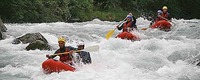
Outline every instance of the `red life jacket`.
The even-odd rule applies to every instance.
[[[126,32],[124,31],[128,32],[128,28],[131,28],[132,22],[132,21],[128,22],[127,24],[127,22],[123,24],[123,32]]]
[[[60,59],[58,59],[62,62],[71,62],[72,60],[71,56],[69,55],[71,54],[63,54],[58,56],[60,56]],[[66,48],[65,52],[69,52],[70,51],[66,46]],[[58,53],[60,53],[60,49],[59,48]]]
[[[169,19],[169,13],[162,13],[161,16],[167,19]],[[164,20],[166,19],[160,18],[158,19],[160,20]]]

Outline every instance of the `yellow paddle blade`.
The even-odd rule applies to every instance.
[[[109,30],[109,31],[106,35],[106,39],[108,40],[113,34],[115,30]]]
[[[143,28],[140,30],[147,30],[147,28]]]

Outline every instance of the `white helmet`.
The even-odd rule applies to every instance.
[[[163,12],[160,10],[158,10],[157,13],[160,14]]]
[[[77,41],[77,45],[84,45],[84,42],[82,41],[78,42]]]

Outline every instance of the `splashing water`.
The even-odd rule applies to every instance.
[[[105,40],[105,35],[110,29],[114,29],[118,22],[99,21],[101,20],[96,19],[92,21],[85,22],[79,23],[66,23],[62,22],[50,23],[39,23],[9,24],[5,24],[8,29],[7,35],[7,39],[0,41],[0,79],[3,80],[200,80],[200,69],[197,65],[196,67],[194,62],[200,59],[199,53],[200,55],[200,20],[196,19],[190,20],[179,20],[173,19],[173,22],[176,23],[171,32],[165,32],[157,30],[153,30],[149,29],[145,31],[134,32],[141,38],[141,41],[137,41],[133,42],[125,40],[114,38],[120,31],[116,30],[113,37],[109,40]],[[57,39],[56,38],[61,35],[68,37],[68,41],[67,45],[70,45],[76,47],[76,42],[81,41],[85,41],[86,47],[92,45],[100,45],[100,50],[96,52],[91,53],[92,60],[93,64],[81,66],[76,72],[66,72],[47,74],[49,75],[44,74],[41,67],[42,62],[46,60],[45,54],[52,54],[58,48]],[[43,51],[37,50],[25,51],[24,49],[29,44],[23,44],[13,45],[12,42],[13,39],[27,33],[34,33],[39,32],[48,40],[49,44],[53,47],[53,51]],[[141,18],[138,18],[137,21],[138,28],[148,27],[150,21],[145,20]]]

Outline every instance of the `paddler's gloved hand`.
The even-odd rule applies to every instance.
[[[128,33],[129,32],[133,31],[133,28],[127,28]]]
[[[119,28],[119,26],[116,26],[116,28]]]
[[[73,54],[74,53],[72,49],[70,52],[69,50],[69,54]]]
[[[47,54],[46,57],[49,59],[51,59],[51,56]]]

